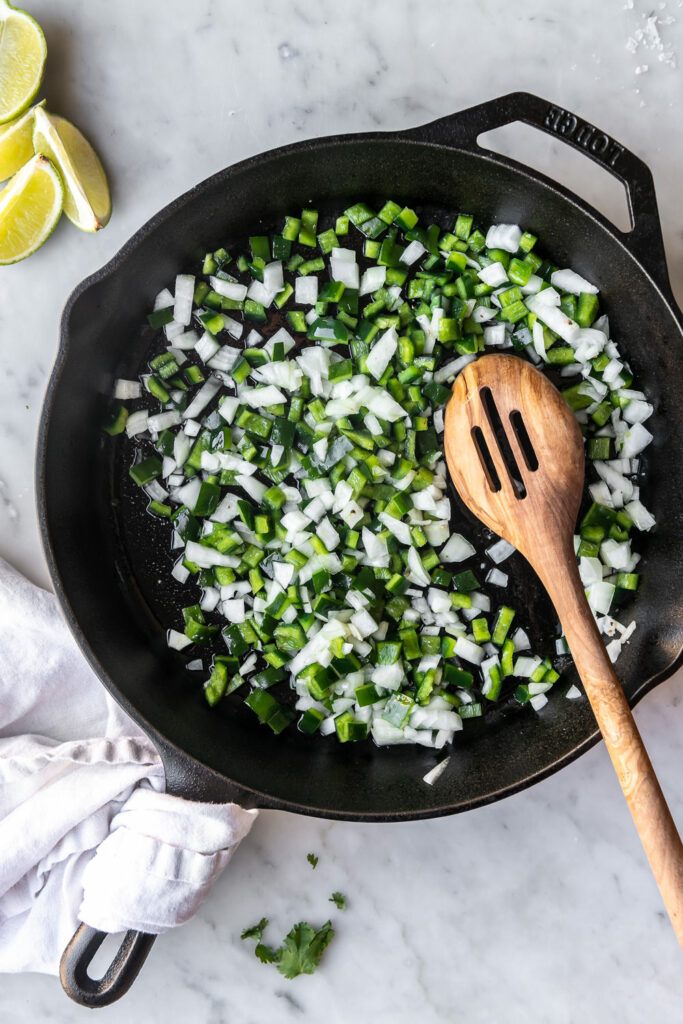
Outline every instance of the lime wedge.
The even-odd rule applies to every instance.
[[[27,107],[40,86],[47,50],[43,32],[33,18],[24,12],[13,8],[7,0],[0,0],[0,124],[14,119]]]
[[[0,126],[0,182],[8,179],[20,169],[34,154],[33,141],[34,115],[35,108],[34,106],[16,119]]]
[[[0,193],[0,265],[15,263],[29,256],[44,243],[54,229],[62,211],[64,191],[60,175],[48,159],[41,155],[35,155],[8,183]]]
[[[33,146],[36,152],[44,154],[56,165],[63,179],[65,190],[64,211],[73,224],[83,230],[94,232],[105,226],[111,216],[111,200],[107,180],[101,164],[93,148],[78,129],[65,119],[54,115],[49,115],[41,108],[36,108],[34,118]]]

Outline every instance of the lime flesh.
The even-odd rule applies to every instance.
[[[0,123],[4,123],[17,117],[30,103],[41,83],[47,50],[44,36],[38,24],[27,14],[13,8],[4,0],[0,0]]]
[[[69,219],[78,227],[87,231],[96,231],[105,226],[111,216],[111,200],[106,176],[96,153],[88,141],[76,127],[63,118],[49,114],[40,108],[35,111],[33,143],[36,152],[44,154],[55,164],[61,174],[65,187],[64,211]]]
[[[64,191],[60,175],[48,159],[41,155],[36,155],[15,175],[0,193],[0,265],[18,262],[35,252],[46,240],[54,229],[62,211]]]
[[[33,142],[34,108],[32,108],[12,121],[0,126],[0,182],[8,179],[20,169],[34,154]]]

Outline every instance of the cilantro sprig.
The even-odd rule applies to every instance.
[[[335,933],[329,920],[317,931],[309,924],[304,921],[294,925],[278,951],[278,969],[286,978],[291,979],[303,973],[312,974],[319,965],[322,954]]]
[[[263,932],[269,923],[268,919],[264,917],[255,925],[244,929],[241,934],[241,939],[244,940],[248,938],[254,938],[260,941]]]
[[[318,968],[323,952],[335,934],[330,920],[317,930],[307,922],[300,922],[294,925],[279,947],[275,949],[261,942],[263,933],[269,922],[264,917],[258,924],[244,930],[241,935],[242,940],[252,938],[258,940],[254,952],[258,959],[263,963],[274,963],[284,977],[291,980],[301,974],[312,974]]]

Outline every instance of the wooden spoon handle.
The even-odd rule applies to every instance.
[[[544,579],[557,611],[575,663],[604,739],[678,940],[683,950],[683,845],[623,691],[607,653],[585,595],[572,551],[571,557],[566,560],[566,573],[558,572],[556,564],[553,581]]]

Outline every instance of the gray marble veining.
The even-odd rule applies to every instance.
[[[96,143],[113,183],[114,215],[107,230],[90,238],[63,222],[43,249],[26,263],[0,270],[0,552],[39,582],[48,583],[34,513],[33,454],[42,396],[57,347],[59,312],[71,288],[112,256],[129,235],[162,205],[224,165],[288,141],[332,133],[409,127],[516,88],[536,92],[601,126],[647,161],[655,177],[674,292],[683,301],[683,220],[681,216],[683,9],[681,0],[644,4],[641,0],[505,5],[495,0],[411,2],[404,0],[236,3],[232,0],[120,0],[114,5],[97,0],[25,0],[46,32],[49,54],[44,92],[50,108],[74,120]],[[159,941],[128,999],[104,1012],[111,1023],[137,1018],[148,1023],[244,1024],[325,1019],[331,1024],[357,1021],[488,1024],[642,1024],[682,1024],[681,959],[602,746],[545,783],[497,805],[447,820],[380,826],[327,822],[265,812],[196,920]],[[298,919],[334,920],[338,932],[319,974],[289,982],[258,963],[238,932],[266,914],[276,941]],[[680,752],[683,676],[679,675],[647,697],[636,714],[675,814],[683,822]],[[623,209],[623,196],[587,161],[569,154],[559,141],[529,132],[501,131],[497,145],[555,175],[614,217]],[[0,1016],[4,1023],[72,1024],[85,1016],[62,996],[56,979],[22,976],[0,979]],[[343,914],[326,901],[333,889],[347,893],[350,908]],[[305,859],[309,850],[321,856],[314,872]]]

